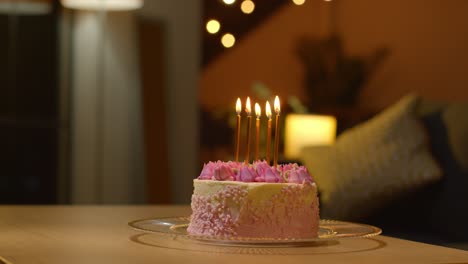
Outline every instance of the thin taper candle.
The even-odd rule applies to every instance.
[[[255,148],[255,157],[254,159],[255,161],[259,159],[259,153],[260,135],[260,125],[261,109],[258,103],[255,104],[256,122],[256,129]]]
[[[246,155],[244,163],[247,164],[249,163],[250,157],[250,148],[251,130],[251,108],[250,99],[251,98],[247,97],[246,106],[245,110],[247,114],[247,144]]]
[[[240,98],[238,98],[236,104],[237,121],[236,136],[236,148],[235,157],[235,161],[238,162],[239,158],[239,152],[240,138],[240,134],[241,116],[241,102]]]
[[[274,154],[274,167],[276,167],[278,163],[278,159],[279,141],[280,136],[279,131],[279,126],[280,108],[280,104],[278,96],[276,96],[275,99],[274,104],[274,108],[276,115],[275,139]]]
[[[268,118],[267,129],[266,149],[266,161],[269,165],[270,163],[271,145],[271,138],[272,120],[272,114],[270,105],[268,101],[267,100],[265,110],[267,118]]]

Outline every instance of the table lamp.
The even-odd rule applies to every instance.
[[[52,12],[52,5],[51,0],[4,0],[0,2],[0,14],[28,15],[44,15],[48,14]]]
[[[67,8],[73,9],[84,10],[95,10],[116,11],[128,11],[138,9],[143,6],[143,0],[61,0],[62,5]]]
[[[299,156],[301,149],[307,146],[329,145],[334,143],[336,136],[336,119],[332,116],[308,114],[290,114],[286,116],[285,123],[285,157],[292,160],[299,159]]]

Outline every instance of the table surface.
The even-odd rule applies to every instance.
[[[376,263],[468,263],[468,251],[459,250],[398,239],[381,235],[373,238],[350,238],[308,247],[282,248],[228,247],[199,244],[190,240],[174,239],[166,235],[145,234],[129,228],[127,223],[133,220],[156,217],[182,216],[190,214],[190,208],[186,206],[0,206],[0,255],[6,263],[152,263],[221,263],[278,263],[290,262],[299,263]]]

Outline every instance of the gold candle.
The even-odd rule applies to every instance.
[[[247,97],[246,106],[245,110],[247,114],[247,147],[246,151],[245,164],[249,164],[250,148],[251,128],[251,108],[250,99],[251,98]]]
[[[235,157],[235,161],[238,162],[239,158],[239,152],[240,138],[240,134],[241,116],[241,111],[242,107],[241,106],[241,102],[240,98],[238,98],[236,104],[237,121],[236,136],[236,148]]]
[[[271,138],[272,120],[272,114],[270,105],[268,101],[267,100],[265,110],[267,118],[268,118],[267,129],[266,151],[266,161],[269,165],[270,163],[271,145]]]
[[[259,158],[259,153],[260,135],[260,123],[261,109],[258,103],[255,103],[256,122],[256,128],[255,151],[255,159],[253,160],[258,160]]]
[[[278,163],[278,159],[279,141],[280,136],[279,133],[279,126],[280,108],[280,104],[278,96],[276,96],[275,99],[274,104],[274,108],[276,115],[275,140],[274,159],[274,167],[276,167]]]

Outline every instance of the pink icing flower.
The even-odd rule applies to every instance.
[[[214,168],[213,173],[212,179],[214,180],[223,181],[227,180],[232,181],[235,179],[235,175],[233,171],[228,165],[222,164],[220,165],[218,165]]]
[[[297,163],[288,163],[290,164],[286,164],[280,165],[280,170],[284,173],[282,174],[286,174],[290,171],[299,167]]]
[[[246,165],[247,166],[242,166],[239,171],[237,179],[238,181],[247,182],[254,182],[257,177],[258,176],[253,167]]]
[[[266,180],[265,181],[265,177],[261,176],[258,176],[255,178],[255,182],[265,182]]]
[[[204,164],[203,168],[198,178],[198,179],[203,180],[208,180],[212,179],[214,167],[216,166],[216,163],[212,162],[207,162],[209,163]]]
[[[306,168],[295,163],[293,164],[288,164],[280,165],[275,168],[264,161],[257,161],[252,164],[254,165],[246,165],[243,163],[228,161],[230,162],[215,161],[217,162],[208,162],[203,168],[198,179],[203,180],[213,180],[224,181],[228,180],[232,181],[253,182],[260,182],[279,183],[283,182],[298,183],[312,183],[314,182],[307,169]]]
[[[288,182],[293,183],[302,183],[309,182],[309,183],[313,182],[311,177],[306,167],[300,166],[296,168],[289,171],[288,176]]]
[[[269,167],[269,168],[265,170],[265,181],[267,182],[274,183],[283,182],[283,180],[279,173],[275,168]]]
[[[253,166],[255,169],[258,176],[255,180],[255,181],[260,182],[265,182],[265,173],[266,171],[271,169],[271,168],[266,161],[258,161],[254,162]]]
[[[242,165],[243,164],[239,162],[229,161],[225,163],[229,168],[231,168],[234,173],[237,173]]]
[[[266,170],[271,168],[267,162],[265,161],[257,161],[253,163],[253,165],[259,175],[265,173],[265,169]]]
[[[298,165],[297,163],[291,163],[287,164],[283,164],[277,167],[279,171],[281,176],[285,182],[288,182],[289,175],[291,171],[292,171],[299,166]]]

